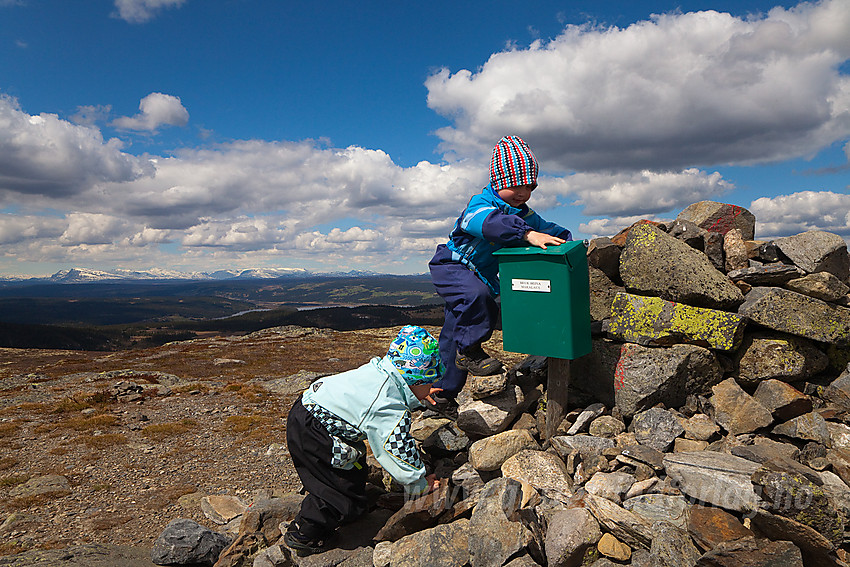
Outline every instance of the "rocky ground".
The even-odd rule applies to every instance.
[[[398,329],[390,328],[348,332],[290,327],[261,331],[247,336],[214,337],[167,344],[157,348],[109,353],[101,352],[0,349],[0,556],[31,549],[58,549],[86,543],[124,544],[148,549],[170,520],[186,517],[221,530],[206,518],[199,505],[202,495],[233,494],[250,503],[258,494],[283,493],[301,488],[285,449],[285,419],[288,408],[312,373],[334,373],[356,367],[383,353]],[[67,479],[24,494],[21,489],[29,480],[54,474]],[[501,352],[501,337],[498,332],[487,348],[512,363],[522,357]]]

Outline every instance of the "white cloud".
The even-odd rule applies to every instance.
[[[114,120],[111,125],[120,129],[142,131],[154,131],[162,125],[185,126],[189,119],[189,113],[183,105],[179,97],[162,93],[154,92],[141,99],[139,106],[141,112],[131,117],[121,117]]]
[[[186,0],[115,0],[115,6],[117,10],[115,16],[130,23],[144,23],[151,20],[160,10],[168,8],[179,8]]]
[[[96,184],[109,181],[124,182],[152,173],[152,169],[146,161],[121,151],[122,143],[116,139],[104,140],[99,130],[90,127],[74,125],[51,114],[30,115],[22,111],[14,99],[0,95],[0,203],[3,191],[33,195],[68,196],[89,189]]]
[[[63,229],[57,219],[43,216],[0,214],[0,245],[5,246],[33,239],[54,239],[62,235]]]
[[[681,208],[698,201],[716,198],[734,187],[717,172],[709,174],[694,167],[680,172],[657,172],[646,170],[638,172],[608,173],[577,173],[552,182],[556,187],[560,185],[560,191],[578,196],[575,205],[582,206],[585,215],[610,215],[617,216],[661,213]]]
[[[106,121],[111,112],[111,105],[85,105],[83,106],[79,106],[76,113],[70,117],[71,121],[77,124],[91,126],[98,122]]]
[[[110,244],[123,233],[127,223],[122,218],[96,213],[72,213],[66,216],[67,225],[65,230],[59,239],[60,243],[67,246]]]
[[[842,235],[846,238],[850,237],[850,194],[835,193],[830,191],[804,191],[786,195],[771,198],[765,197],[754,200],[748,208],[757,218],[756,237],[762,239],[796,234],[810,230],[817,229]]]
[[[793,9],[775,8],[764,18],[745,20],[712,11],[658,16],[623,29],[569,26],[551,42],[536,41],[524,49],[512,49],[492,55],[479,70],[439,71],[427,79],[428,106],[452,120],[454,125],[438,131],[445,149],[461,155],[486,154],[499,137],[511,132],[525,137],[547,170],[676,170],[696,166],[757,163],[814,154],[822,148],[850,136],[850,79],[837,69],[850,55],[850,1],[827,0],[814,4],[804,3]]]

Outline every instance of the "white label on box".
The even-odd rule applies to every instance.
[[[523,291],[542,292],[547,293],[551,292],[551,287],[550,280],[539,280],[517,279],[512,279],[511,282],[513,291]]]

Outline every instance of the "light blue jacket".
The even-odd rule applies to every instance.
[[[332,435],[338,434],[347,440],[354,442],[367,439],[374,455],[384,469],[411,494],[420,494],[427,489],[426,471],[414,439],[410,434],[411,420],[411,410],[423,407],[389,359],[375,357],[369,363],[350,371],[316,380],[302,395],[302,404],[316,416],[315,405],[325,411],[321,414],[331,414],[331,421],[339,420],[344,423],[325,423]]]
[[[500,198],[492,185],[488,185],[481,193],[473,196],[465,209],[457,220],[446,245],[452,253],[452,259],[467,266],[488,286],[494,295],[499,295],[498,261],[492,253],[508,245],[524,245],[523,237],[530,229],[568,240],[572,240],[570,231],[554,223],[546,221],[525,204],[520,208],[513,207]]]

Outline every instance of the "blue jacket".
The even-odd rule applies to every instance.
[[[522,245],[524,236],[530,229],[568,240],[572,240],[570,231],[554,223],[547,222],[525,204],[520,208],[513,207],[500,198],[492,185],[487,185],[481,193],[473,196],[465,209],[457,220],[446,245],[452,251],[452,259],[466,265],[488,286],[494,295],[499,295],[498,260],[492,253],[508,245]]]
[[[383,468],[411,494],[420,494],[427,489],[426,471],[414,439],[410,434],[411,420],[411,410],[423,407],[388,357],[376,358],[356,369],[316,380],[302,395],[302,404],[325,425],[332,437],[338,437],[350,443],[357,443],[366,438],[374,455]]]

